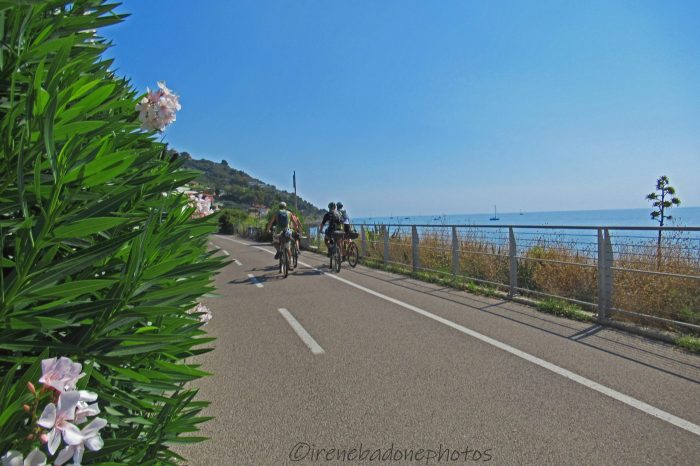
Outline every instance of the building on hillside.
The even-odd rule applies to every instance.
[[[266,217],[269,211],[269,208],[263,205],[259,205],[255,204],[257,205],[252,205],[248,210],[249,214],[250,214],[257,217],[257,218],[261,218]]]

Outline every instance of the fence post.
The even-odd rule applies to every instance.
[[[384,264],[386,265],[388,264],[389,256],[389,238],[388,233],[389,233],[388,229],[386,225],[382,225],[382,228],[384,244],[383,254]]]
[[[366,258],[367,254],[366,235],[366,233],[364,225],[361,225],[361,256]]]
[[[603,323],[608,320],[612,294],[612,264],[613,260],[611,243],[608,229],[598,228],[598,322]]]
[[[420,268],[419,245],[419,239],[416,226],[412,224],[412,271],[415,272]]]
[[[511,298],[516,294],[517,282],[517,247],[513,227],[509,227],[509,277],[510,279],[509,296]]]
[[[460,267],[460,263],[459,244],[457,234],[457,230],[456,226],[452,226],[452,273],[455,279],[461,273]]]
[[[612,303],[614,287],[614,275],[612,269],[614,265],[613,253],[611,241],[611,235],[609,229],[605,228],[604,230],[605,248],[605,252],[606,258],[605,262],[606,268],[606,283],[607,287],[606,294],[607,305],[606,310],[606,319],[609,319],[609,312],[612,307]]]

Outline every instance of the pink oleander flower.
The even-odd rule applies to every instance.
[[[42,376],[39,380],[40,383],[50,386],[61,392],[74,390],[78,380],[85,375],[82,371],[82,365],[79,363],[74,363],[68,357],[54,358],[56,357],[42,360]]]
[[[40,418],[37,422],[38,425],[47,429],[51,429],[48,434],[48,443],[47,447],[50,454],[53,455],[60,445],[62,436],[65,442],[70,445],[78,444],[81,440],[80,431],[73,423],[69,422],[74,420],[77,406],[80,399],[80,393],[77,391],[68,391],[60,394],[57,405],[50,403],[46,406]]]
[[[37,448],[34,448],[29,454],[26,459],[23,456],[19,451],[11,450],[1,457],[0,460],[2,462],[2,466],[46,466],[47,456]]]
[[[152,91],[147,87],[147,95],[137,104],[135,108],[139,113],[139,118],[142,128],[146,130],[156,130],[161,131],[168,125],[176,120],[176,112],[180,110],[181,106],[179,102],[179,97],[166,87],[165,82],[157,82],[159,89],[156,91]]]
[[[55,461],[55,466],[60,466],[67,462],[72,456],[73,460],[73,465],[80,465],[85,448],[94,451],[100,450],[104,444],[103,440],[100,435],[99,431],[107,425],[107,420],[100,418],[96,418],[79,432],[80,437],[80,441],[67,446],[60,452]]]

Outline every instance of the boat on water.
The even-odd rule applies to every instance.
[[[489,219],[491,221],[498,221],[499,219],[499,217],[497,215],[496,205],[494,205],[494,216]]]

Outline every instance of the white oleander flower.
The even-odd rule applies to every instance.
[[[1,457],[0,456],[0,461],[2,461],[2,466],[46,466],[47,456],[37,448],[34,448],[29,454],[26,459],[23,456],[19,451],[11,450]]]
[[[99,431],[107,425],[107,420],[100,418],[96,418],[86,426],[79,432],[80,440],[74,444],[70,444],[60,452],[55,461],[55,466],[60,466],[67,462],[72,457],[74,466],[80,466],[85,448],[95,452],[103,448],[104,442],[100,435]]]
[[[39,380],[40,383],[50,386],[61,392],[74,390],[78,380],[85,375],[82,371],[82,365],[79,363],[73,363],[72,360],[66,357],[56,358],[42,359],[42,376]]]
[[[199,303],[193,308],[188,311],[189,314],[199,314],[199,321],[206,325],[213,317],[213,315],[206,305]]]
[[[49,429],[47,446],[49,453],[53,455],[60,445],[62,436],[65,442],[70,445],[81,442],[80,430],[74,424],[68,421],[74,421],[77,406],[80,399],[80,393],[77,391],[68,391],[60,394],[57,405],[53,403],[49,403],[44,409],[40,418],[37,422],[39,426]]]

